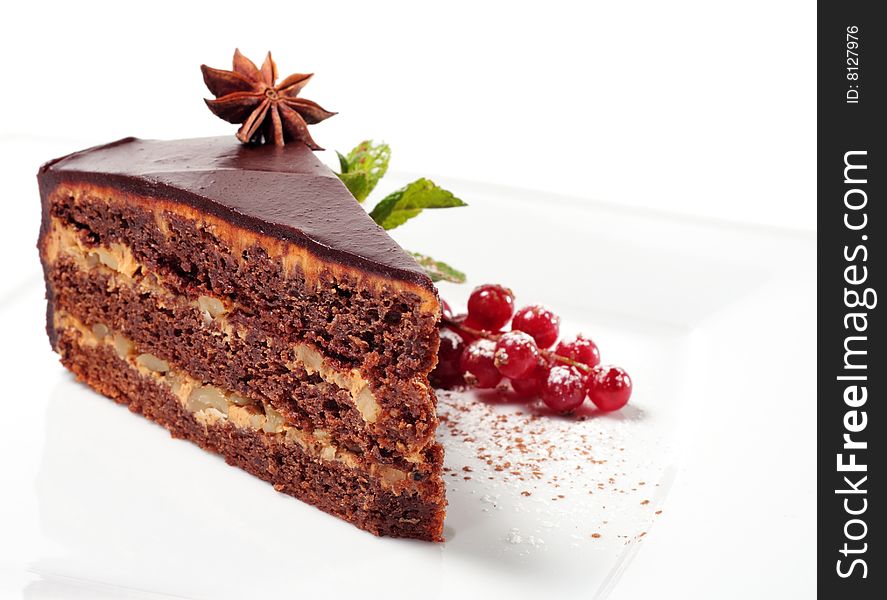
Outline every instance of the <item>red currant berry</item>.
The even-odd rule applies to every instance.
[[[581,405],[585,398],[586,383],[584,375],[576,367],[565,365],[556,365],[550,370],[541,390],[541,398],[548,407],[557,412],[566,412],[574,409]]]
[[[534,397],[539,397],[543,386],[548,377],[549,371],[549,366],[545,361],[539,360],[533,370],[527,375],[521,378],[511,380],[511,384],[512,388],[517,395],[526,398]]]
[[[592,340],[580,334],[575,339],[568,341],[562,341],[558,343],[554,351],[556,355],[564,357],[591,367],[597,366],[600,362],[600,354],[597,346]]]
[[[485,331],[495,333],[498,329],[494,330],[489,328],[482,323],[471,317],[471,315],[467,315],[463,321],[462,324],[466,327],[477,330]]]
[[[588,383],[588,396],[595,405],[602,411],[612,411],[620,409],[628,403],[632,390],[632,382],[630,377],[623,369],[613,366],[597,366],[593,370]]]
[[[496,344],[494,363],[503,376],[518,379],[530,373],[535,367],[538,361],[539,353],[535,342],[531,336],[521,331],[510,331],[501,335]]]
[[[442,319],[447,320],[453,320],[453,314],[452,310],[450,306],[446,300],[441,299],[440,302]]]
[[[473,329],[479,329],[471,326],[468,322],[467,314],[463,313],[453,315],[452,320],[456,325],[469,327]],[[464,330],[454,328],[454,331],[464,340],[466,344],[470,343],[478,338],[478,336],[471,334]]]
[[[544,349],[552,346],[557,339],[559,332],[560,318],[546,307],[539,305],[532,305],[518,310],[512,321],[512,329],[526,332],[534,338],[539,347]]]
[[[461,337],[451,330],[444,329],[440,331],[440,344],[438,352],[438,363],[429,376],[432,385],[439,388],[448,389],[464,384],[464,381],[460,367],[460,358],[465,346],[464,342]]]
[[[475,288],[468,300],[469,321],[482,329],[490,331],[498,331],[511,320],[514,310],[514,296],[511,290],[500,285],[487,284]]]
[[[460,369],[463,373],[466,382],[479,388],[493,388],[501,381],[502,375],[494,364],[495,342],[485,339],[477,339],[469,344],[464,350],[460,358]]]

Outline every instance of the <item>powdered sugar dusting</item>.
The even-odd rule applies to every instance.
[[[575,368],[563,365],[555,365],[549,372],[548,381],[554,384],[561,385],[573,385],[577,384],[582,385],[582,374]]]
[[[486,339],[479,339],[468,345],[466,350],[472,357],[493,359],[495,351],[496,345],[494,341]]]

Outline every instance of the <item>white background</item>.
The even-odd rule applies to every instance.
[[[0,136],[70,138],[72,149],[125,136],[172,138],[233,133],[235,128],[213,117],[201,102],[208,95],[197,68],[202,63],[228,69],[235,45],[257,62],[272,49],[281,73],[315,72],[303,95],[340,114],[313,129],[315,138],[327,149],[347,149],[364,137],[386,140],[394,150],[393,169],[426,175],[443,174],[684,213],[813,230],[814,226],[815,80],[815,3],[798,1],[558,2],[447,2],[443,3],[367,1],[241,2],[61,2],[18,2],[4,9]]]
[[[538,195],[520,193],[520,201],[544,203],[560,194],[645,210],[611,222],[646,223],[657,213],[677,213],[705,230],[708,256],[699,256],[692,236],[662,254],[663,273],[647,258],[653,248],[669,247],[653,229],[628,233],[635,254],[612,256],[624,232],[598,236],[588,257],[573,254],[560,265],[565,271],[586,267],[593,281],[613,261],[626,285],[597,296],[594,317],[672,310],[665,319],[689,340],[692,387],[712,402],[680,424],[688,449],[666,515],[612,596],[619,598],[648,597],[658,589],[683,590],[685,597],[802,597],[813,590],[813,480],[813,281],[812,234],[815,230],[815,5],[808,2],[447,2],[437,9],[420,2],[269,2],[31,3],[4,8],[0,89],[0,165],[14,182],[0,242],[1,301],[38,285],[35,242],[39,213],[34,174],[43,159],[121,137],[170,138],[232,134],[237,128],[212,116],[200,100],[208,96],[198,68],[201,63],[228,69],[235,45],[257,62],[272,49],[282,76],[297,71],[317,73],[303,94],[340,114],[313,128],[314,139],[327,148],[345,150],[366,137],[390,142],[397,176],[441,176],[455,189],[461,179],[539,190]],[[494,278],[503,272],[537,299],[576,298],[575,282],[479,259],[487,271],[471,275]],[[645,274],[646,297],[632,291],[632,273]],[[767,283],[745,286],[742,268]],[[469,248],[444,255],[466,262]],[[630,327],[643,329],[651,321],[634,320]],[[742,297],[741,305],[727,305],[726,297]],[[436,245],[451,243],[428,232]],[[434,222],[456,224],[455,215]],[[557,227],[553,216],[537,221]]]

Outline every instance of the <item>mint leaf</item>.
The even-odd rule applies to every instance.
[[[442,208],[466,206],[464,202],[445,189],[441,188],[428,179],[421,178],[390,194],[377,204],[370,213],[371,218],[384,229],[389,230],[399,226],[421,213],[424,208]]]
[[[446,281],[457,283],[464,283],[466,279],[466,275],[445,263],[415,252],[409,252],[429,276],[433,282]]]
[[[343,155],[340,152],[336,151],[340,166],[341,170],[341,174],[345,174],[349,172],[350,168],[350,165],[347,158]]]
[[[369,194],[371,190],[368,174],[364,172],[357,171],[355,172],[345,172],[337,174],[340,179],[345,185],[358,202],[363,202]]]
[[[372,140],[365,140],[352,149],[347,158],[350,171],[363,171],[368,173],[373,188],[387,171],[389,160],[390,162],[390,148],[386,143],[373,144]]]
[[[387,171],[390,155],[390,147],[385,143],[374,144],[370,139],[362,142],[350,151],[347,157],[337,152],[342,172],[337,175],[360,203],[364,201]]]

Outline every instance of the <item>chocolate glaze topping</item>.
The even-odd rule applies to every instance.
[[[45,163],[38,174],[45,207],[47,194],[60,183],[67,181],[111,186],[125,192],[183,203],[249,230],[289,240],[307,248],[323,258],[419,285],[433,291],[433,283],[414,260],[371,219],[333,172],[320,162],[309,148],[303,144],[246,146],[228,136],[167,141],[126,138],[109,144],[88,149]]]

